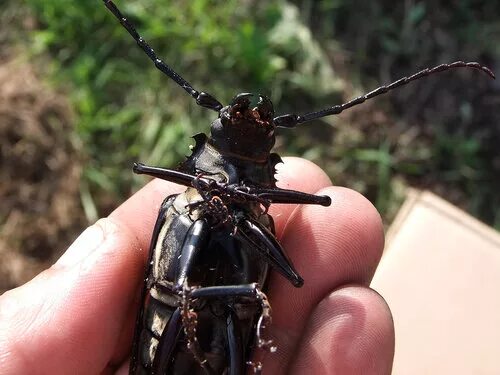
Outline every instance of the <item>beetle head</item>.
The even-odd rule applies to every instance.
[[[219,114],[219,118],[212,123],[211,130],[211,137],[213,142],[221,151],[249,158],[258,159],[266,158],[274,145],[275,141],[274,132],[275,128],[273,120],[274,116],[274,111],[272,103],[268,98],[262,95],[256,95],[248,93],[242,93],[234,97],[231,104],[221,109]]]

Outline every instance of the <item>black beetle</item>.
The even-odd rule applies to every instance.
[[[175,170],[134,164],[134,172],[149,175],[187,186],[185,193],[167,197],[161,206],[153,232],[142,294],[142,306],[137,317],[129,374],[244,374],[249,364],[255,372],[261,372],[261,364],[250,360],[254,346],[274,351],[271,341],[263,339],[263,328],[270,323],[270,307],[265,292],[270,265],[297,288],[304,283],[275,237],[273,219],[266,211],[272,203],[282,203],[331,205],[330,198],[277,188],[275,184],[275,167],[282,159],[271,151],[275,142],[276,127],[292,128],[299,124],[330,115],[337,114],[366,100],[428,75],[454,68],[475,68],[495,77],[491,71],[477,63],[459,61],[424,70],[381,87],[346,103],[303,115],[289,114],[275,117],[272,102],[264,96],[245,93],[236,95],[229,106],[224,106],[210,94],[198,91],[160,59],[111,0],[102,1],[126,29],[159,70],[176,82],[203,107],[218,112],[218,118],[212,122],[210,136],[199,134],[195,136],[196,144],[190,157]]]

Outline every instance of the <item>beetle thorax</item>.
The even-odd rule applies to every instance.
[[[275,142],[275,137],[274,133],[275,127],[273,122],[274,112],[272,104],[270,100],[264,96],[260,95],[246,94],[239,94],[232,101],[230,105],[222,108],[219,114],[219,118],[212,123],[211,128],[211,143],[222,153],[257,160],[267,159],[272,148]]]

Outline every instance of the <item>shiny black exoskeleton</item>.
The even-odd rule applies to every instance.
[[[297,287],[302,286],[304,282],[275,237],[272,217],[266,212],[272,203],[309,204],[330,205],[330,198],[277,188],[275,184],[275,165],[281,161],[278,155],[271,153],[277,127],[292,128],[299,124],[341,112],[364,101],[425,76],[454,68],[474,68],[495,77],[489,69],[474,62],[456,62],[437,66],[398,80],[345,103],[302,115],[290,114],[275,117],[272,102],[264,96],[246,93],[237,95],[229,105],[225,107],[211,95],[194,89],[188,82],[160,59],[111,0],[102,0],[106,6],[121,23],[156,66],[194,98],[198,105],[217,112],[219,117],[212,122],[209,136],[201,134],[194,136],[196,143],[191,155],[175,170],[136,164],[133,171],[187,186],[185,193],[167,197],[161,206],[153,232],[142,295],[142,305],[137,317],[130,366],[130,374],[216,374],[239,375],[246,373],[249,367],[260,374],[262,364],[251,360],[252,349],[259,348],[273,351],[272,343],[265,339],[265,327],[270,324],[271,310],[265,293],[270,266]]]
[[[131,373],[218,374],[244,374],[248,365],[250,351],[253,346],[270,346],[262,336],[262,327],[270,321],[270,310],[265,293],[269,265],[299,288],[303,281],[275,238],[273,220],[266,210],[272,202],[330,205],[330,198],[276,188],[274,179],[275,166],[280,160],[279,156],[269,153],[275,142],[272,103],[261,95],[253,104],[255,97],[250,94],[239,94],[228,107],[221,108],[219,118],[212,123],[210,137],[200,134],[195,136],[196,144],[191,155],[176,171],[137,164],[134,169],[138,173],[145,173],[189,186],[185,193],[169,197],[163,202],[153,236],[144,294],[144,306],[138,319],[132,357]]]

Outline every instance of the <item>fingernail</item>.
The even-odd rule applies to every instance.
[[[77,264],[87,257],[103,243],[104,239],[104,234],[100,225],[92,225],[85,230],[73,243],[59,259],[55,264],[56,267],[71,267]]]

